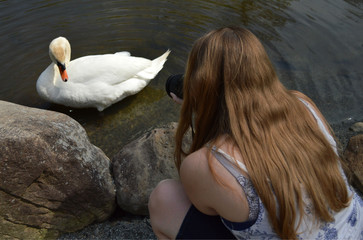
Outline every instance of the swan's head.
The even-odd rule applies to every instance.
[[[68,81],[68,77],[66,69],[68,64],[69,64],[71,55],[71,49],[70,44],[66,38],[62,37],[58,37],[53,40],[52,41],[49,46],[49,54],[51,59],[58,67],[61,77],[64,82]]]

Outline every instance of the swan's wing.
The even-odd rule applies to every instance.
[[[143,58],[127,56],[127,54],[114,54],[87,56],[71,61],[67,68],[69,81],[65,83],[59,79],[58,83],[61,84],[57,89],[58,92],[55,97],[54,102],[68,106],[79,107],[96,107],[101,111],[106,107],[128,96],[136,93],[144,88],[148,83],[162,68],[169,51],[168,51],[153,61]]]
[[[67,69],[68,74],[69,78],[69,83],[77,83],[92,84],[101,81],[104,83],[111,85],[115,85],[127,80],[135,76],[139,72],[149,67],[151,63],[149,59],[128,56],[124,53],[118,53],[114,54],[97,55],[82,57],[71,61]]]

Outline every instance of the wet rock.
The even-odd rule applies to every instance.
[[[174,162],[174,139],[177,123],[172,123],[165,127],[155,129],[136,140],[128,144],[117,153],[112,160],[113,166],[113,173],[117,191],[117,203],[122,209],[133,214],[142,215],[148,215],[148,210],[147,206],[150,193],[161,180],[168,178],[178,179],[178,174]],[[186,139],[191,139],[189,135]]]
[[[112,214],[115,207],[115,187],[110,172],[110,161],[100,149],[90,143],[86,133],[80,124],[66,115],[50,111],[35,109],[0,101],[0,234],[0,238],[21,239],[49,239],[56,238],[60,233],[76,231],[96,221],[102,221],[106,219]]]
[[[353,124],[350,128],[350,130],[354,131],[355,132],[363,132],[363,122],[357,122]]]
[[[361,134],[351,138],[345,150],[344,155],[345,162],[346,162],[350,171],[351,179],[351,184],[362,193],[363,193],[363,134]]]

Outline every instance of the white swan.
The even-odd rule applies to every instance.
[[[169,50],[159,57],[153,60],[137,57],[130,56],[130,52],[119,52],[114,54],[94,55],[86,56],[70,61],[71,51],[70,44],[66,38],[62,37],[58,37],[51,42],[49,46],[49,54],[53,63],[45,70],[41,74],[37,80],[36,87],[38,94],[44,99],[51,102],[76,108],[85,108],[94,107],[101,111],[126,97],[137,93],[143,89],[157,74],[162,68],[170,52]]]

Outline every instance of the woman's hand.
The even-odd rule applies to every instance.
[[[171,98],[172,96],[173,101],[179,104],[182,104],[183,100],[183,99],[180,98],[175,95],[174,93],[170,92]]]

